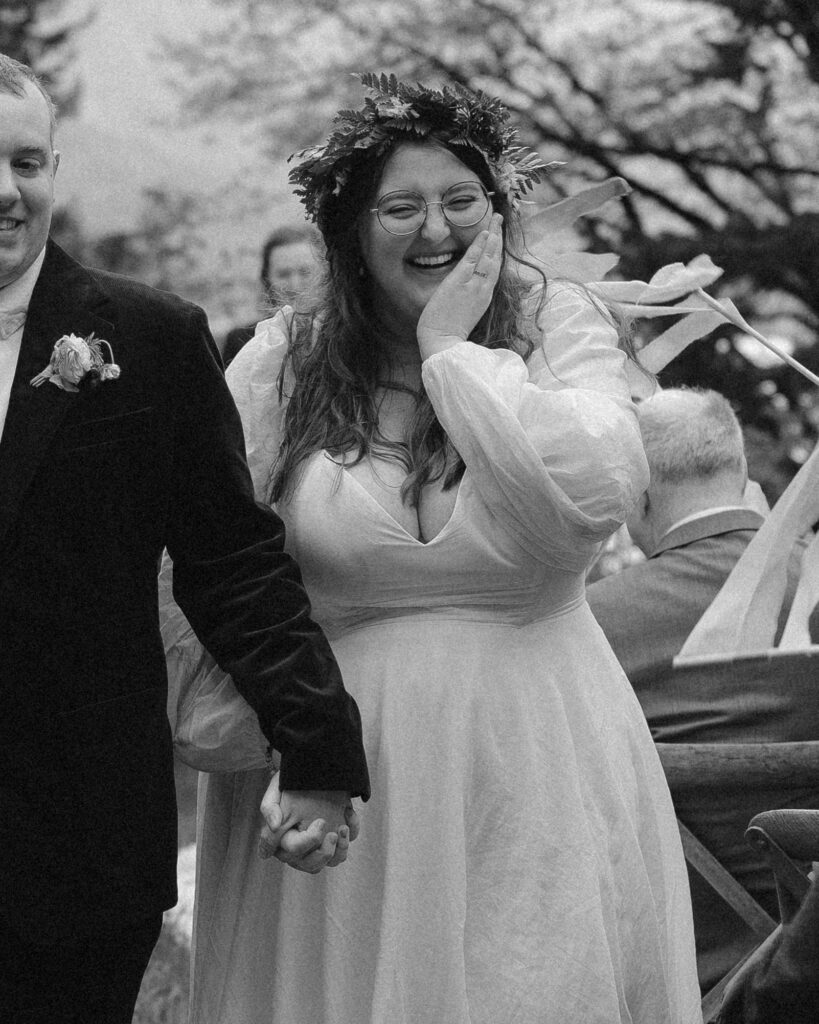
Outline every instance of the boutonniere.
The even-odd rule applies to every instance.
[[[74,392],[97,387],[102,382],[120,377],[120,367],[113,362],[113,354],[110,344],[103,339],[96,338],[92,332],[86,339],[72,334],[64,335],[56,342],[48,366],[30,381],[31,386],[38,387],[47,381],[67,391]],[[106,346],[110,362],[106,362],[101,346]]]

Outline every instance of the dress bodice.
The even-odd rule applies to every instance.
[[[331,638],[352,627],[400,615],[444,614],[448,618],[525,623],[571,609],[583,600],[583,573],[560,570],[534,558],[499,525],[474,486],[469,471],[462,478],[451,518],[435,538],[425,543],[411,536],[347,470],[322,451],[308,460],[292,499],[278,509],[287,527],[287,548],[299,563],[311,600],[313,616]]]
[[[583,292],[566,285],[550,286],[537,323],[542,339],[527,360],[507,349],[490,350],[465,341],[424,360],[422,382],[438,418],[466,466],[450,521],[436,537],[425,543],[411,536],[346,469],[323,451],[312,454],[301,467],[289,498],[277,509],[287,525],[288,548],[300,564],[316,618],[330,636],[370,621],[445,609],[454,617],[525,623],[571,610],[583,601],[583,574],[604,539],[621,524],[631,503],[646,483],[647,468],[615,331]],[[243,420],[249,463],[260,498],[280,445],[284,408],[278,397],[278,377],[287,348],[287,311],[259,325],[255,338],[242,349],[228,370],[228,379]]]

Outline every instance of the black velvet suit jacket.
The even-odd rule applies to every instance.
[[[0,912],[32,941],[63,941],[168,907],[175,901],[176,822],[169,729],[166,718],[166,672],[158,625],[157,569],[164,546],[174,559],[175,596],[199,636],[256,710],[268,740],[282,754],[282,788],[341,789],[366,797],[368,782],[357,707],[345,691],[329,648],[312,620],[297,568],[284,552],[281,520],[253,500],[240,426],[202,310],[181,300],[115,276],[84,269],[50,242],[28,313],[0,451]],[[91,334],[109,341],[122,375],[91,390],[72,394],[47,383],[34,389],[28,381],[47,365],[54,344],[64,333]]]

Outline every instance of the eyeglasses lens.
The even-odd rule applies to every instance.
[[[439,203],[426,203],[420,195],[408,192],[395,192],[382,197],[377,206],[377,214],[382,227],[390,233],[401,235],[413,233],[423,225],[429,207],[439,205],[447,221],[455,227],[469,227],[478,223],[485,215],[489,207],[489,196],[479,183],[466,182],[454,185],[447,190]]]

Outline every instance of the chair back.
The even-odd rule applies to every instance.
[[[813,1024],[819,1017],[819,987],[817,983],[816,966],[819,949],[819,889],[800,868],[799,863],[819,861],[819,811],[774,810],[760,813],[750,822],[746,835],[749,842],[765,856],[772,872],[780,899],[781,925],[740,964],[726,984],[724,997],[714,1018],[716,1024]]]

